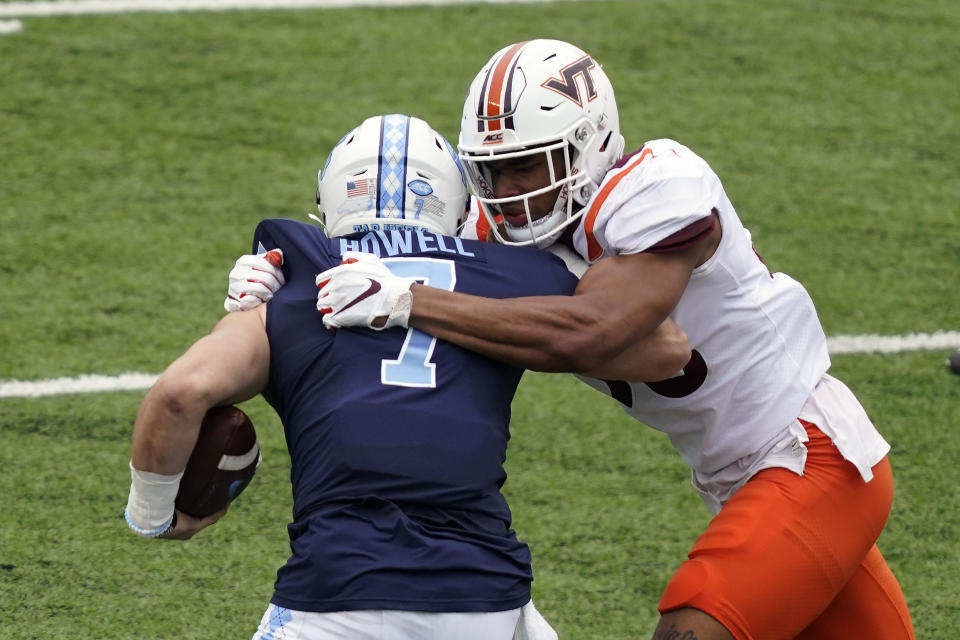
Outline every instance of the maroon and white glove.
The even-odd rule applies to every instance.
[[[280,287],[284,285],[285,279],[281,270],[283,255],[281,249],[274,249],[266,253],[257,255],[243,255],[237,260],[228,277],[228,294],[224,302],[225,311],[232,312],[249,310],[269,301]]]
[[[409,290],[415,279],[395,276],[381,260],[372,254],[349,251],[344,253],[341,265],[324,271],[317,276],[316,283],[319,288],[317,310],[324,314],[323,323],[329,329],[360,326],[378,330],[398,326],[407,328],[412,304],[412,296]]]

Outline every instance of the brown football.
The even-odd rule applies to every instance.
[[[203,420],[197,442],[186,466],[175,502],[176,509],[196,517],[203,517],[214,513],[233,500],[243,491],[252,479],[261,461],[261,454],[254,427],[248,416],[235,406],[221,406],[209,410]]]

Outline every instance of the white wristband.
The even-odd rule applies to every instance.
[[[173,475],[164,475],[135,469],[131,462],[129,466],[131,471],[131,486],[125,513],[126,524],[137,534],[149,537],[156,537],[166,532],[173,522],[175,500],[183,472]]]
[[[400,326],[407,329],[412,308],[412,294],[409,288],[399,295],[396,302],[391,309],[387,320],[383,328]]]

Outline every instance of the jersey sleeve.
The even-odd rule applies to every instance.
[[[252,254],[259,255],[265,253],[273,249],[282,248],[280,244],[281,238],[276,237],[283,234],[277,234],[277,223],[271,219],[265,219],[260,222],[255,229],[252,244]]]
[[[313,275],[340,262],[340,252],[335,243],[330,240],[319,226],[291,219],[277,218],[269,218],[261,221],[255,229],[252,244],[252,252],[257,255],[279,248],[284,252],[283,274],[289,279],[292,273],[301,269],[312,270]]]
[[[706,162],[684,146],[669,139],[648,142],[640,152],[610,172],[589,204],[583,226],[583,233],[575,236],[578,251],[593,262],[603,255],[630,254],[648,251],[669,251],[688,246],[705,237],[713,227],[712,211],[720,202],[723,192],[719,179]]]

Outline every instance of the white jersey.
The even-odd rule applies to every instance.
[[[643,423],[665,433],[692,470],[693,482],[713,512],[741,485],[760,469],[777,465],[802,473],[807,435],[798,418],[808,419],[834,440],[843,455],[857,466],[866,481],[873,477],[870,470],[890,448],[869,421],[853,394],[839,381],[825,374],[830,366],[825,337],[812,300],[801,284],[783,273],[770,273],[753,249],[751,238],[725,193],[720,180],[704,160],[679,143],[666,139],[651,141],[608,173],[573,232],[574,249],[591,264],[607,255],[631,254],[668,247],[687,230],[701,226],[716,211],[723,234],[715,255],[694,270],[686,288],[670,317],[687,333],[694,357],[681,373],[667,381],[650,384],[600,380],[578,376],[589,385],[619,400],[627,413]],[[479,213],[475,206],[464,230],[475,235]]]
[[[702,159],[678,142],[663,139],[646,143],[642,150],[608,173],[574,232],[574,248],[591,263],[607,255],[631,254],[667,246],[687,229],[717,213],[723,236],[714,255],[695,270],[671,317],[687,334],[694,356],[684,371],[670,380],[655,384],[611,382],[582,378],[588,384],[619,399],[627,413],[647,425],[664,432],[692,470],[694,483],[714,510],[758,469],[782,465],[801,473],[805,456],[806,433],[797,421],[821,381],[846,403],[828,402],[834,414],[849,410],[861,415],[863,410],[842,384],[825,374],[830,365],[825,337],[812,300],[802,285],[783,273],[770,273],[753,249],[749,232],[744,228],[715,173]],[[854,432],[847,439],[865,445],[840,448],[868,480],[871,468],[889,448],[864,415],[845,430]],[[836,441],[836,430],[818,423]]]

